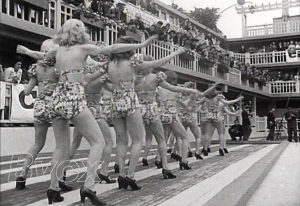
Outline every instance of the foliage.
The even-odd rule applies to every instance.
[[[205,26],[217,32],[223,33],[217,28],[217,23],[220,17],[218,13],[219,13],[219,8],[195,8],[195,10],[193,11],[189,11],[189,12],[180,7],[176,4],[172,3],[171,6],[174,10],[175,9],[180,12],[191,17],[192,18]]]

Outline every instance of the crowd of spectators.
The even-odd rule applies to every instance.
[[[237,52],[245,54],[246,52],[251,54],[256,53],[266,53],[280,51],[287,51],[289,55],[290,58],[296,57],[296,51],[299,50],[300,50],[300,41],[296,41],[290,40],[292,41],[284,42],[279,42],[277,45],[276,42],[273,42],[268,45],[264,45],[262,48],[258,49],[257,49],[254,47],[250,47],[246,50],[244,46],[242,45],[239,51]]]

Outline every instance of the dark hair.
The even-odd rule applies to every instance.
[[[20,56],[16,56],[13,61],[13,65],[14,65],[18,62],[21,62],[22,64],[23,60]]]
[[[130,59],[134,54],[134,52],[132,51],[129,51],[125,52],[112,54],[110,55],[110,59],[111,61],[115,61],[119,62],[118,61],[123,59],[126,60],[130,60]],[[129,36],[124,36],[119,38],[118,38],[115,43],[117,44],[124,43],[130,44],[133,43],[133,39]]]
[[[177,78],[178,76],[175,72],[171,71],[167,71],[164,73],[168,76],[167,77],[166,81],[169,83],[173,85],[177,85]]]

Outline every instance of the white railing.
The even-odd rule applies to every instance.
[[[288,22],[283,22],[279,23],[269,24],[254,26],[247,26],[246,29],[247,30],[246,35],[250,37],[253,36],[274,35],[272,34],[282,34],[291,33],[300,32],[300,21],[286,21]]]
[[[286,63],[287,61],[287,57],[286,59],[287,52],[285,51],[280,51],[276,52],[272,52],[258,53],[250,54],[250,64],[255,64],[255,65],[259,64],[263,64],[280,63]]]
[[[241,71],[237,69],[233,68],[229,68],[229,77],[228,81],[232,82],[233,83],[241,85],[242,84],[241,77]]]
[[[152,26],[150,25],[155,24],[159,21],[161,21],[165,24],[169,23],[165,20],[161,19],[153,14],[140,8],[139,7],[134,5],[130,3],[126,3],[127,17],[129,19],[135,19],[135,15],[137,14],[141,14],[141,20],[148,26]],[[180,29],[180,27],[174,24],[170,23],[171,28],[172,30],[179,31]]]
[[[300,94],[300,81],[298,80],[296,81],[279,81],[269,82],[269,93],[272,94]]]

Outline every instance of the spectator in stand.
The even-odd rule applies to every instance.
[[[0,81],[5,81],[4,73],[2,65],[0,63]]]
[[[284,51],[288,49],[287,43],[285,41],[283,44]]]
[[[275,121],[275,117],[273,113],[275,110],[273,107],[272,110],[268,113],[267,118],[267,128],[269,129],[269,133],[266,139],[268,140],[266,141],[274,141],[274,136],[276,124]]]
[[[242,54],[246,53],[246,51],[244,47],[244,45],[242,45],[240,51],[239,49],[239,53],[244,53]]]
[[[191,50],[196,50],[196,48],[199,44],[199,40],[195,38],[194,37],[191,41]]]
[[[125,12],[124,12],[126,4],[125,4],[121,2],[120,1],[117,5],[116,12],[116,17],[115,15],[116,20],[120,21],[126,24],[127,22],[127,16]]]
[[[152,24],[151,27],[150,27],[148,32],[149,36],[151,36],[157,34],[158,34],[158,29],[156,24]]]
[[[114,7],[113,8],[114,2],[114,0],[109,0],[105,1],[105,2],[103,6],[103,16],[108,18],[111,19],[115,19],[115,15],[116,17],[115,13],[116,11]]]
[[[271,46],[272,50],[273,51],[275,51],[273,52],[277,51],[277,46],[275,42],[272,42],[272,48]]]
[[[168,42],[173,43],[174,43],[174,38],[176,35],[176,31],[175,30],[171,30],[169,33],[168,40]]]
[[[300,42],[297,42],[296,45],[296,49],[300,49]]]
[[[158,29],[161,29],[163,24],[163,22],[162,21],[158,21],[157,24]]]
[[[14,67],[9,67],[5,69],[4,73],[5,81],[13,83],[18,84],[21,82],[22,78],[22,65],[23,59],[21,57],[17,56],[14,61],[13,66]]]
[[[294,111],[292,111],[291,107],[288,107],[288,111],[285,114],[285,119],[287,120],[288,132],[288,141],[291,142],[292,142],[292,137],[294,133],[294,141],[297,142],[298,142],[297,131],[297,127],[296,118],[298,117],[296,112]]]
[[[161,29],[161,32],[160,30],[158,40],[163,41],[167,41],[168,40],[168,36],[166,31],[166,27],[164,25]]]
[[[190,21],[187,17],[185,20],[185,21],[180,24],[180,28],[182,28],[184,30],[188,30],[189,22]]]
[[[291,48],[295,48],[297,46],[293,43],[295,42],[291,40],[289,45],[288,48],[288,49]]]
[[[277,81],[282,81],[283,79],[283,78],[280,71],[277,73],[276,80]]]
[[[300,79],[300,76],[298,71],[294,77],[294,81],[295,79],[296,81]]]
[[[214,45],[213,44],[212,38],[210,33],[206,34],[208,35],[205,35],[205,38],[208,42],[209,47],[210,46]]]
[[[278,47],[277,50],[280,51],[284,51],[285,50],[282,44],[282,42],[280,42]]]
[[[159,12],[158,7],[154,2],[154,0],[150,0],[148,3],[147,10],[148,11],[157,16],[159,16]]]
[[[174,44],[180,46],[182,46],[182,39],[183,35],[182,32],[177,32],[176,36],[174,38]]]
[[[239,141],[241,141],[243,136],[243,126],[239,124],[239,122],[240,121],[236,120],[234,121],[234,125],[231,126],[228,131],[231,138],[231,141],[235,141],[237,140],[236,137],[239,137]]]
[[[285,73],[285,76],[283,77],[283,81],[290,81],[291,80],[290,77],[289,73]]]
[[[243,132],[244,137],[243,135],[243,141],[248,141],[248,140],[250,136],[252,131],[251,126],[251,124],[248,113],[249,111],[249,106],[247,105],[243,105],[242,108],[242,123],[244,134]]]
[[[139,4],[142,9],[142,10],[146,10],[148,6],[148,4],[146,0],[139,0]]]

